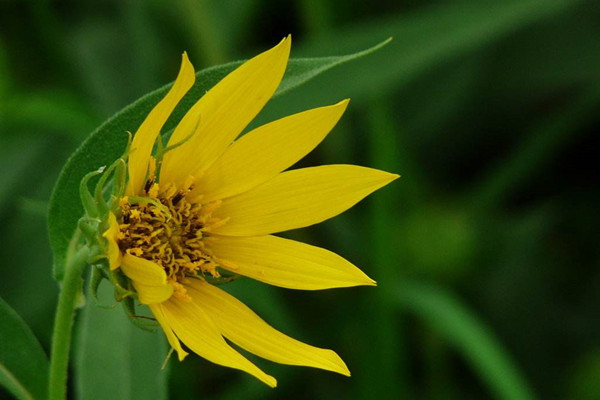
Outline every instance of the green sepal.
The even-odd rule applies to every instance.
[[[99,217],[99,212],[96,201],[90,192],[88,187],[88,183],[90,179],[100,174],[104,171],[104,167],[102,167],[97,170],[88,173],[82,178],[80,182],[79,189],[81,201],[85,211],[86,215],[93,217]]]
[[[126,178],[125,167],[126,169],[126,163],[123,158],[119,158],[109,166],[98,181],[95,190],[95,199],[96,203],[99,207],[99,211],[101,216],[105,217],[111,208],[105,197],[108,187],[108,185],[112,184],[113,188],[112,192],[115,197],[121,197],[124,192],[124,182]],[[113,181],[109,183],[108,179],[116,174],[118,171],[121,176],[119,182]],[[113,199],[111,198],[109,202]],[[114,189],[118,189],[118,191]]]
[[[118,198],[122,197],[125,191],[127,174],[127,165],[124,159],[119,159],[116,161],[116,165],[114,174],[112,195],[114,198]],[[113,206],[113,211],[115,211],[114,208]]]
[[[79,309],[84,307],[85,306],[87,302],[85,293],[84,288],[84,280],[82,277],[79,284],[79,288],[77,289],[77,293],[75,301],[75,309]]]
[[[85,237],[87,241],[88,245],[92,246],[97,244],[98,240],[99,230],[99,224],[102,223],[100,219],[93,217],[83,216],[78,222],[78,227],[81,232]]]
[[[117,302],[120,302],[135,295],[134,291],[130,289],[129,281],[123,274],[120,270],[109,271],[109,280],[113,285],[115,289],[115,298]]]
[[[106,274],[102,267],[97,265],[93,265],[89,285],[89,291],[96,306],[106,309],[113,309],[117,306],[117,302],[111,305],[107,305],[101,304],[100,300],[98,297],[98,289],[100,285],[103,280],[108,279]]]
[[[109,271],[109,279],[114,286],[115,292],[115,300],[121,304],[129,320],[137,327],[150,332],[155,332],[157,325],[153,323],[143,322],[143,318],[137,315],[135,308],[135,300],[137,296],[131,285],[131,281],[119,270]]]
[[[144,322],[142,317],[136,314],[135,306],[135,302],[133,297],[128,297],[121,301],[126,314],[131,322],[137,327],[143,330],[150,332],[155,332],[158,325],[156,322]]]
[[[99,301],[97,293],[99,287],[104,277],[99,267],[94,266],[92,268],[90,280],[90,292],[97,305],[99,305]]]

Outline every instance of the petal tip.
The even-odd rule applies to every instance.
[[[342,109],[342,113],[345,111],[350,101],[350,98],[346,98],[337,103],[332,106],[336,108],[338,107]]]
[[[390,173],[390,175],[389,173],[391,181],[395,180],[401,177],[401,175],[397,174]]]
[[[264,381],[268,386],[272,388],[276,388],[277,386],[277,380],[273,377],[269,375],[267,375],[264,379]]]
[[[282,52],[283,53],[287,54],[288,59],[291,47],[291,40],[292,42],[291,34],[289,34],[289,35],[282,39],[272,50],[276,51],[278,50]]]
[[[178,359],[181,363],[189,354],[189,353],[182,349],[181,348],[181,351],[177,351],[178,355]]]
[[[195,81],[195,70],[193,65],[190,60],[186,51],[182,52],[182,57],[180,71],[181,78],[184,83],[186,87],[186,92],[194,85]]]
[[[353,286],[377,286],[377,282],[368,276],[368,275],[358,268],[354,267],[356,268],[355,283]]]
[[[331,368],[330,371],[349,377],[351,374],[346,364],[343,360],[335,351],[331,350],[328,350],[331,352],[333,364],[334,364],[335,368]]]
[[[393,173],[391,173],[384,171],[380,171],[384,174],[382,174],[382,178],[384,182],[383,186],[387,185],[392,182],[400,178],[402,176],[401,175]]]

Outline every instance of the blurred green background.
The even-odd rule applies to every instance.
[[[72,398],[110,398],[111,381],[123,379],[122,359],[139,388],[154,374],[158,390],[144,398],[311,398],[522,399],[533,398],[600,399],[600,284],[598,151],[594,141],[600,121],[600,2],[568,0],[429,1],[255,0],[219,0],[25,1],[1,0],[0,7],[0,255],[1,263],[0,296],[23,316],[48,352],[58,287],[51,277],[51,256],[46,233],[46,209],[53,184],[68,156],[98,124],[138,97],[174,79],[183,49],[198,69],[254,55],[293,33],[292,57],[339,55],[359,51],[393,35],[393,41],[377,53],[329,71],[268,104],[256,123],[352,97],[348,112],[323,144],[300,164],[355,163],[400,173],[403,177],[338,218],[288,235],[336,251],[359,266],[379,283],[378,288],[357,288],[298,293],[241,279],[226,287],[277,328],[311,344],[335,349],[349,365],[352,377],[252,360],[279,379],[279,387],[273,391],[241,372],[215,366],[196,357],[171,362],[169,371],[157,372],[166,351],[151,359],[140,344],[153,335],[145,332],[126,333],[130,351],[113,354],[115,369],[103,368],[106,376],[81,373],[85,360],[72,364]],[[78,338],[86,319],[87,335],[102,342],[103,331],[126,328],[90,322],[88,309],[78,317]],[[129,388],[114,398],[141,398],[142,391]],[[83,394],[91,386],[97,395]]]

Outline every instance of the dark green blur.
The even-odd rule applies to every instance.
[[[600,3],[590,0],[405,1],[277,0],[28,1],[1,0],[0,13],[0,296],[25,319],[48,352],[58,288],[51,275],[52,261],[46,231],[46,209],[51,189],[67,157],[96,126],[138,97],[173,80],[185,49],[197,69],[252,56],[292,33],[292,57],[339,55],[362,50],[392,36],[393,41],[377,53],[330,71],[271,102],[254,124],[351,97],[349,109],[327,140],[299,166],[340,163],[366,165],[401,174],[401,178],[338,218],[285,235],[330,249],[352,261],[378,282],[379,286],[298,293],[242,279],[226,287],[278,329],[313,345],[335,349],[350,366],[351,379],[318,370],[278,365],[249,356],[279,381],[279,387],[273,391],[245,374],[213,365],[197,357],[170,363],[168,392],[171,399],[313,399],[453,399],[476,398],[519,399],[600,399],[600,236],[595,232],[600,220],[599,152],[594,144],[600,125]],[[163,361],[140,359],[138,370],[155,371]],[[77,399],[77,369],[73,362],[71,395]],[[96,324],[94,335],[102,335],[103,324]]]

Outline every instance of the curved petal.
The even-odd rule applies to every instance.
[[[214,217],[228,221],[211,229],[213,233],[235,236],[257,236],[304,227],[318,223],[335,216],[346,210],[371,193],[396,179],[397,175],[374,169],[351,165],[327,165],[284,172],[264,184],[244,193],[224,200],[220,207],[213,213]]]
[[[201,201],[205,203],[239,194],[263,183],[272,178],[295,163],[315,148],[325,137],[336,124],[345,110],[349,100],[344,100],[334,105],[317,108],[289,116],[259,127],[244,135],[230,146],[221,157],[214,162],[196,183],[190,197],[200,196]]]
[[[288,61],[291,39],[287,37],[275,47],[249,60],[225,77],[203,96],[186,114],[174,132],[169,142],[169,146],[185,142],[164,155],[160,178],[161,182],[171,182],[181,186],[191,176],[199,177],[205,169],[217,159],[258,113],[274,93],[282,78]],[[193,136],[189,137],[194,130]]]
[[[109,226],[102,236],[107,240],[109,268],[112,270],[118,269],[121,264],[122,256],[117,241],[118,235],[120,231],[118,223],[115,216],[112,212],[109,212],[108,217],[108,222]]]
[[[132,196],[139,194],[143,187],[152,150],[157,136],[170,115],[178,103],[193,85],[195,81],[195,74],[194,69],[188,58],[185,51],[182,56],[182,62],[178,76],[173,85],[167,94],[151,111],[135,133],[131,146],[131,151],[128,162],[129,168],[129,180],[127,188],[127,195]]]
[[[167,277],[163,268],[151,261],[126,253],[123,257],[121,269],[126,276],[133,281],[140,284],[150,286],[163,286],[167,285]]]
[[[123,272],[131,281],[137,293],[140,303],[145,304],[152,304],[164,302],[170,298],[174,291],[173,287],[167,283],[167,276],[163,268],[151,261],[126,253],[123,257],[121,268]]]
[[[179,361],[182,361],[188,354],[182,347],[180,342],[167,322],[164,313],[160,304],[150,304],[149,307],[156,319],[159,323],[165,334],[169,343],[173,349],[177,352]]]
[[[327,250],[296,241],[273,236],[245,237],[212,236],[205,239],[207,249],[217,261],[221,261],[221,266],[233,272],[273,285],[292,289],[313,290],[364,285],[375,285],[374,281],[352,264],[340,256]]]
[[[202,308],[193,301],[183,301],[174,297],[161,305],[168,325],[172,328],[179,339],[190,349],[202,357],[214,363],[244,371],[254,376],[271,387],[276,387],[276,379],[266,374],[236,351],[225,342],[218,329]]]
[[[139,303],[147,305],[161,303],[169,299],[173,294],[174,290],[173,286],[169,285],[169,284],[158,286],[145,285],[135,281],[131,281],[138,295]]]
[[[246,350],[259,356],[278,363],[291,365],[306,366],[328,370],[348,376],[351,375],[342,359],[332,350],[317,348],[296,340],[274,329],[246,306],[234,297],[223,291],[207,283],[196,280],[188,280],[185,284],[193,289],[188,292],[194,301],[201,306],[215,323],[222,334],[230,340]]]

